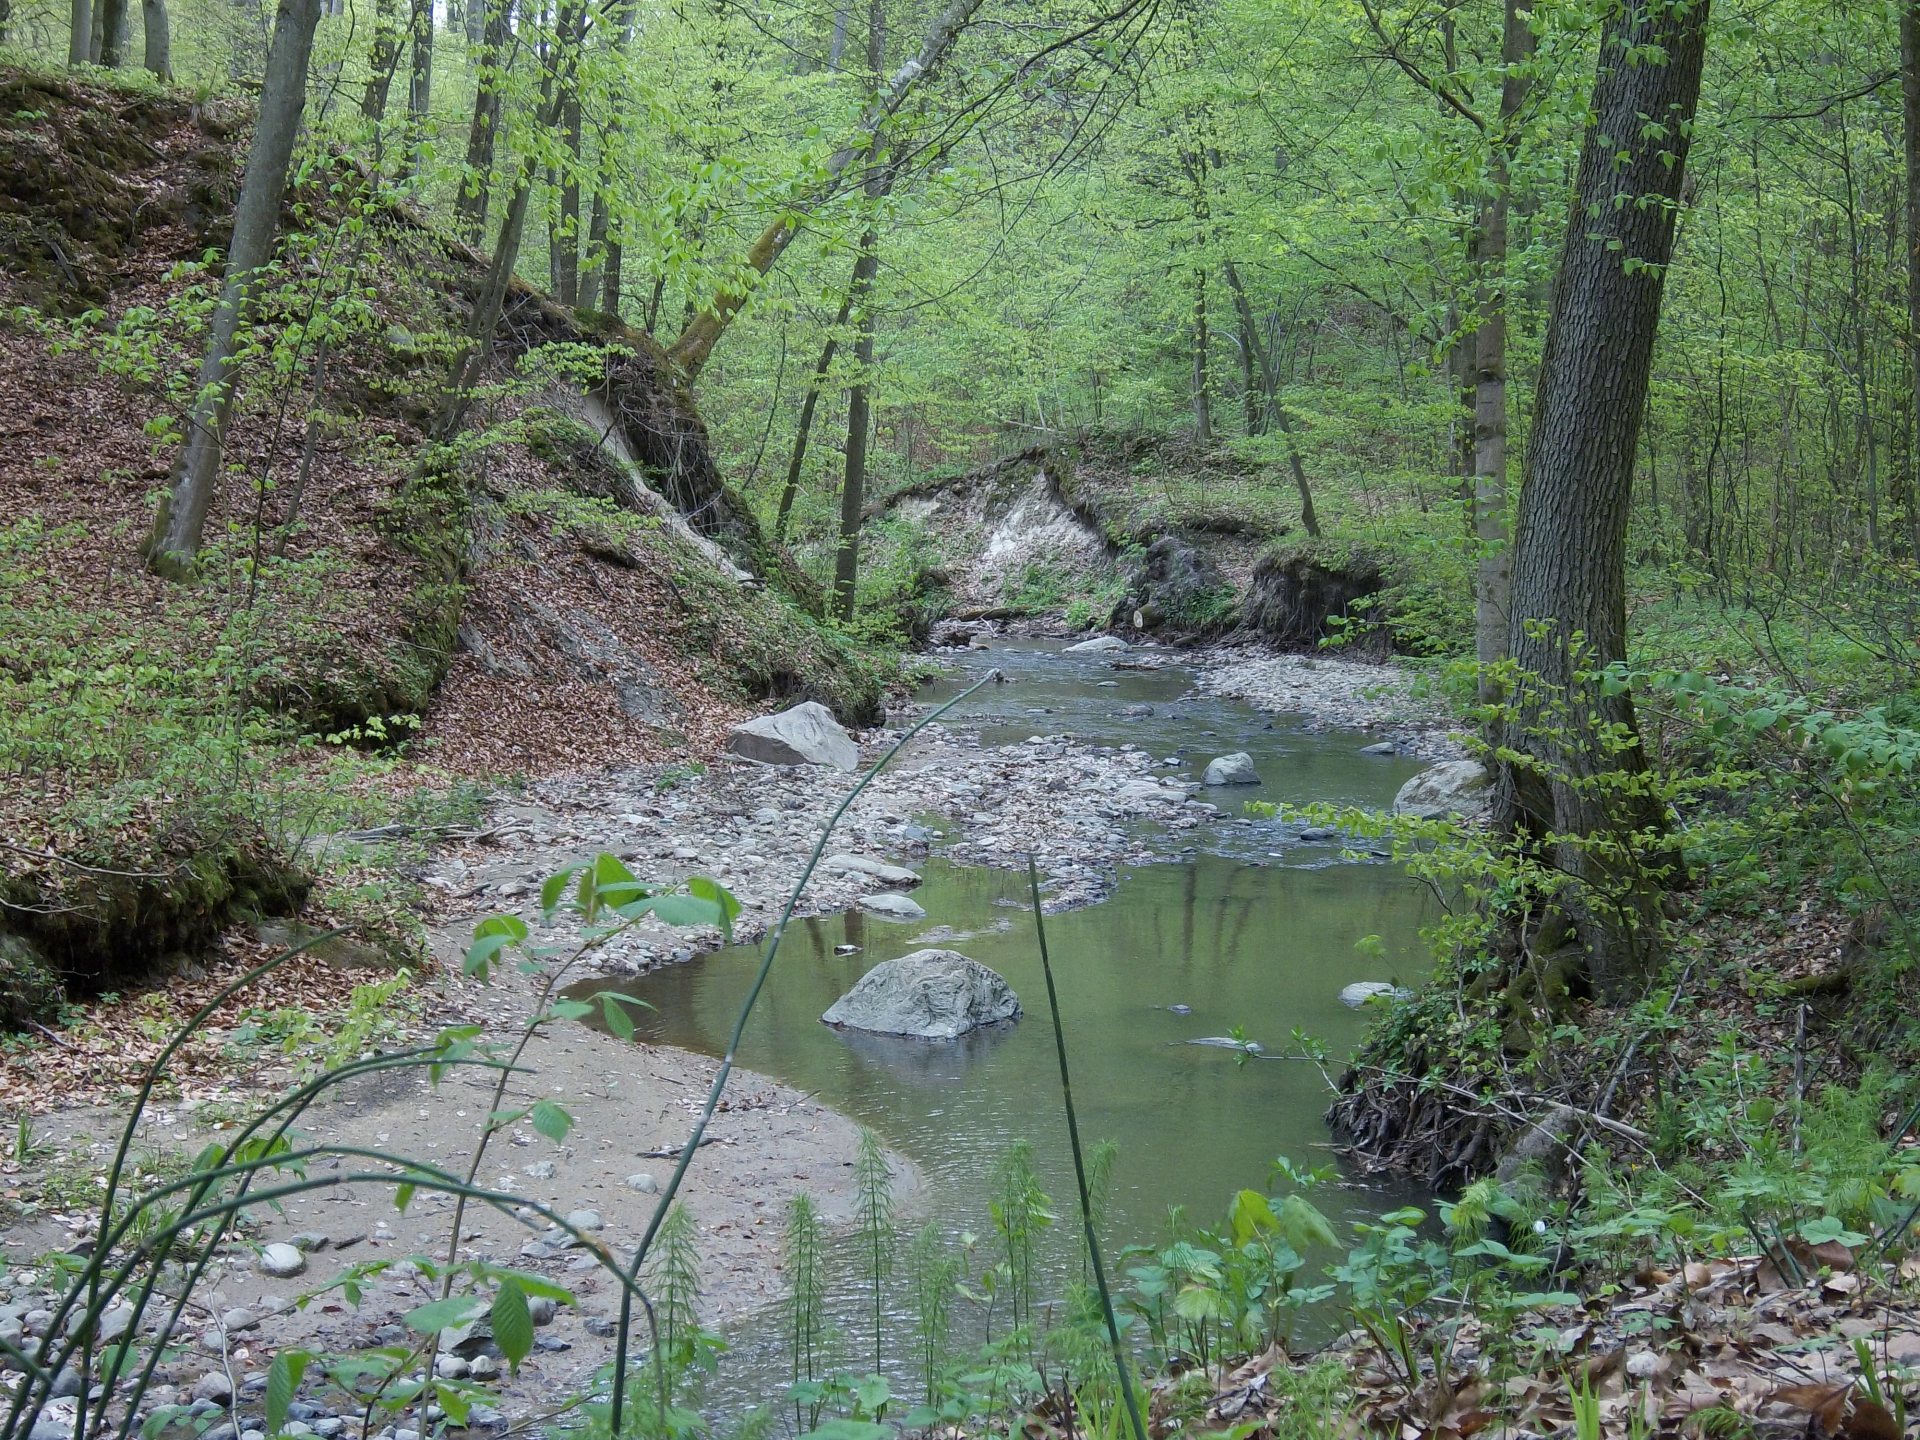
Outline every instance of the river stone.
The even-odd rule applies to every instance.
[[[1400,999],[1408,997],[1411,992],[1387,982],[1369,981],[1349,984],[1340,991],[1339,998],[1341,1002],[1351,1008],[1359,1009],[1374,1001],[1384,999]]]
[[[861,908],[885,917],[904,920],[925,918],[928,912],[915,901],[904,895],[894,892],[881,892],[861,898]]]
[[[775,765],[820,765],[851,772],[860,764],[858,746],[823,704],[809,700],[772,716],[757,717],[732,728],[728,749],[747,758]]]
[[[1126,641],[1116,636],[1103,635],[1068,646],[1065,653],[1072,654],[1087,654],[1125,651],[1130,648]]]
[[[828,1025],[928,1039],[952,1039],[982,1026],[1019,1019],[1023,1011],[1016,995],[1001,976],[970,958],[948,949],[922,949],[876,966],[821,1016]]]
[[[840,854],[826,857],[818,868],[829,873],[851,873],[865,875],[893,886],[910,886],[920,883],[921,875],[903,866],[893,865],[869,856],[849,854]]]
[[[1381,741],[1362,746],[1358,753],[1368,756],[1379,757],[1391,757],[1397,755],[1398,749],[1394,743],[1389,741]]]
[[[265,1274],[278,1278],[288,1278],[299,1275],[305,1270],[307,1263],[305,1255],[296,1247],[284,1242],[275,1242],[264,1247],[258,1259],[258,1267]]]
[[[1485,813],[1490,803],[1491,778],[1486,768],[1477,761],[1463,759],[1435,765],[1415,776],[1400,789],[1393,802],[1393,813],[1423,819],[1442,819],[1454,816],[1475,818]]]
[[[1262,782],[1247,752],[1237,752],[1215,758],[1206,766],[1202,782],[1209,786],[1230,785],[1257,785]]]

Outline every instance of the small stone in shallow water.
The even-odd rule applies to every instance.
[[[888,918],[907,920],[925,918],[928,912],[914,900],[896,892],[882,892],[863,897],[860,902],[861,908]]]

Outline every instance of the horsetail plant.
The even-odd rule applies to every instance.
[[[872,1131],[863,1127],[860,1131],[855,1166],[857,1240],[870,1296],[874,1372],[881,1370],[882,1352],[884,1285],[891,1272],[895,1232],[891,1172],[883,1145]]]

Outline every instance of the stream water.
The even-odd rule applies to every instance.
[[[1343,860],[1337,843],[1303,843],[1297,826],[1243,817],[1244,798],[1384,804],[1419,764],[1359,753],[1367,735],[1308,731],[1235,702],[1193,696],[1186,670],[1116,671],[1105,656],[1071,656],[1037,643],[961,657],[932,694],[949,695],[991,664],[1009,674],[948,723],[978,727],[987,744],[1062,733],[1097,744],[1136,744],[1169,761],[1159,774],[1195,778],[1214,754],[1246,749],[1266,783],[1208,794],[1221,809],[1214,823],[1154,840],[1166,860],[1124,870],[1106,901],[1046,918],[1083,1137],[1119,1143],[1105,1237],[1111,1246],[1160,1236],[1172,1205],[1212,1221],[1239,1187],[1264,1185],[1276,1155],[1314,1164],[1327,1160],[1326,1085],[1314,1065],[1189,1043],[1239,1030],[1278,1057],[1297,1028],[1343,1053],[1358,1039],[1367,1018],[1339,1003],[1339,990],[1353,979],[1415,981],[1426,965],[1416,929],[1430,915],[1426,894],[1389,864]],[[921,1176],[903,1231],[932,1220],[950,1235],[991,1236],[996,1172],[1013,1141],[1031,1141],[1040,1180],[1060,1216],[1040,1259],[1054,1277],[1079,1276],[1071,1167],[1055,1056],[1024,873],[950,865],[936,851],[915,894],[929,918],[904,924],[854,912],[808,920],[792,930],[743,1040],[740,1063],[806,1091],[870,1127]],[[1024,1021],[941,1045],[828,1028],[817,1017],[870,967],[928,942],[955,947],[1005,976],[1026,1005]],[[656,1008],[640,1019],[640,1038],[719,1055],[759,959],[759,946],[737,946],[621,985]],[[725,1389],[766,1395],[782,1364],[777,1324],[740,1328]],[[1422,1199],[1410,1192],[1346,1185],[1325,1202],[1333,1212],[1377,1213]],[[860,1301],[848,1296],[847,1329],[860,1334]],[[1379,937],[1372,956],[1355,947],[1365,936]]]

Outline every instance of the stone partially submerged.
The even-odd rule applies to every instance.
[[[732,728],[727,749],[746,758],[775,765],[820,765],[851,772],[859,767],[859,747],[826,706],[809,700],[771,716],[756,717]]]
[[[1209,786],[1232,785],[1259,785],[1261,780],[1250,755],[1245,752],[1234,752],[1214,759],[1206,766],[1203,776],[1203,783]]]
[[[1018,1020],[1023,1010],[1008,982],[992,970],[953,950],[922,949],[876,966],[823,1014],[821,1020],[832,1026],[924,1039],[953,1039],[982,1027]]]

